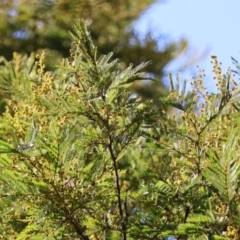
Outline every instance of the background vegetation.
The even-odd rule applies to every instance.
[[[133,86],[138,81],[160,82],[142,71],[148,67],[149,63],[142,63],[134,68],[132,64],[124,69],[122,60],[115,60],[112,53],[104,55],[99,54],[83,21],[76,25],[71,36],[72,40],[70,56],[55,65],[49,65],[46,51],[28,56],[14,53],[11,62],[1,57],[0,74],[0,86],[6,105],[0,121],[0,215],[0,239],[168,239],[170,235],[176,239],[239,239],[240,227],[239,220],[239,176],[240,170],[238,146],[239,142],[239,83],[231,71],[223,73],[215,55],[211,57],[217,90],[214,94],[207,91],[203,83],[205,73],[200,68],[198,75],[189,83],[180,84],[180,77],[169,76],[171,88],[166,96],[158,92],[153,100],[135,92]],[[166,109],[167,105],[175,109],[170,114]],[[238,62],[234,59],[236,68],[240,69]]]
[[[94,43],[98,49],[98,55],[107,54],[113,51],[113,59],[120,59],[122,70],[131,64],[137,65],[143,62],[152,61],[152,64],[148,65],[145,70],[149,73],[154,74],[158,82],[141,85],[138,81],[134,86],[135,91],[148,98],[154,98],[158,93],[165,94],[167,91],[162,82],[165,66],[188,49],[188,41],[184,39],[174,42],[167,43],[166,36],[160,35],[158,39],[153,39],[151,31],[144,38],[139,36],[133,29],[133,23],[139,18],[141,14],[154,0],[122,0],[110,1],[96,0],[92,1],[86,0],[77,1],[73,0],[55,1],[38,1],[34,0],[28,1],[23,0],[19,1],[14,1],[8,0],[0,3],[0,55],[9,60],[13,58],[13,53],[16,52],[29,55],[33,52],[41,53],[42,50],[46,50],[46,65],[48,70],[53,70],[61,62],[62,58],[69,57],[69,51],[71,47],[71,38],[69,32],[73,30],[73,24],[81,19],[85,19],[92,37]],[[2,111],[4,111],[4,102],[2,102]],[[158,46],[161,42],[161,48]]]

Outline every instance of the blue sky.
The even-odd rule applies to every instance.
[[[232,56],[240,61],[240,0],[167,0],[159,2],[158,1],[147,9],[135,25],[135,27],[139,33],[145,33],[150,26],[156,36],[163,33],[168,35],[169,39],[176,40],[183,37],[188,39],[193,53],[207,52],[204,58],[196,64],[205,69],[207,73],[211,72],[210,55],[217,55],[219,60],[223,63],[222,67],[224,71],[229,67],[234,68],[230,57]],[[180,62],[176,62],[168,66],[168,70],[175,70]],[[190,71],[183,73],[183,75],[191,75]]]

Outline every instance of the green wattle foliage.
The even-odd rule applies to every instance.
[[[191,89],[185,81],[182,87],[169,76],[171,88],[168,97],[157,96],[157,101],[143,98],[132,91],[132,85],[137,81],[144,81],[148,77],[142,70],[150,63],[144,63],[136,67],[130,66],[123,71],[118,60],[111,60],[112,53],[98,57],[97,51],[82,20],[75,28],[75,32],[72,36],[73,46],[70,57],[57,66],[55,72],[46,72],[45,67],[45,53],[28,57],[15,53],[11,63],[3,59],[0,66],[0,87],[4,94],[11,96],[6,103],[6,110],[1,117],[0,164],[0,211],[1,215],[0,234],[5,239],[130,239],[167,239],[170,235],[176,239],[238,239],[240,231],[239,225],[239,174],[240,170],[238,145],[240,132],[239,125],[239,88],[231,72],[222,73],[216,57],[212,56],[217,89],[217,94],[208,93],[203,84],[204,74],[202,69],[192,83]],[[169,106],[173,110],[165,111]]]

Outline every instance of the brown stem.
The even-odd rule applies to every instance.
[[[117,158],[114,154],[112,147],[112,141],[113,143],[111,136],[110,138],[110,142],[108,146],[109,151],[111,156],[114,170],[115,176],[115,181],[117,193],[118,204],[119,212],[120,216],[122,221],[121,220],[122,233],[123,235],[122,240],[127,240],[127,213],[125,217],[124,216],[122,205],[121,194],[120,181],[118,171],[117,162]],[[126,205],[126,200],[125,203]],[[125,210],[126,212],[126,209]]]

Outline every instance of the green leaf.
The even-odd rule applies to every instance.
[[[12,147],[9,143],[5,141],[0,139],[0,154],[9,153],[17,153],[16,149],[12,148]]]

